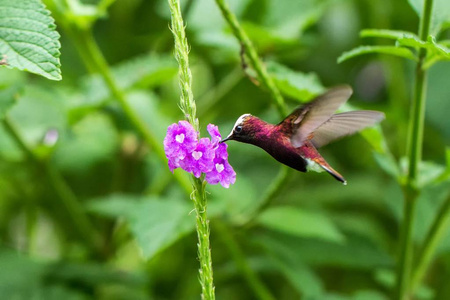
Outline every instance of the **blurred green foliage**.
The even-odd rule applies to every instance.
[[[92,30],[102,52],[111,67],[113,78],[130,105],[161,144],[168,125],[183,118],[178,107],[179,93],[172,35],[168,27],[170,14],[165,0],[92,1],[45,1],[56,21],[61,38],[60,61],[63,79],[57,82],[12,69],[0,68],[0,172],[0,298],[10,299],[197,299],[200,293],[194,216],[189,198],[152,147],[145,142],[93,65],[87,64],[72,28],[63,25],[71,22],[83,30]],[[354,87],[354,95],[349,102],[352,107],[384,111],[387,117],[381,126],[322,148],[321,153],[348,181],[348,186],[343,186],[325,174],[290,172],[288,180],[267,209],[253,216],[279,171],[280,165],[261,150],[244,144],[229,143],[229,159],[237,173],[237,183],[228,189],[217,186],[207,186],[215,285],[218,299],[251,299],[259,297],[244,270],[252,271],[276,299],[387,299],[394,284],[400,222],[402,214],[402,195],[399,185],[405,166],[404,160],[414,64],[401,58],[375,54],[363,55],[337,65],[337,59],[342,53],[362,44],[358,32],[364,28],[388,29],[392,31],[363,31],[364,43],[413,55],[418,48],[425,47],[440,60],[447,60],[450,3],[438,0],[432,30],[437,40],[417,41],[414,36],[405,37],[397,31],[417,32],[418,18],[422,1],[404,1],[371,0],[359,1],[318,0],[229,0],[229,4],[258,50],[270,74],[292,109],[330,86],[347,83]],[[202,134],[208,123],[218,124],[223,136],[227,134],[238,116],[248,112],[275,123],[280,119],[267,91],[251,82],[252,70],[241,69],[240,47],[213,0],[190,0],[182,3],[189,43],[194,92]],[[449,192],[450,160],[449,91],[450,62],[435,60],[430,63],[424,141],[424,159],[420,171],[420,184],[423,189],[418,202],[414,241],[421,244]],[[416,299],[450,299],[450,232],[445,231],[424,283],[418,290]]]

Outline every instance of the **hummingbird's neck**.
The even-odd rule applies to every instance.
[[[247,126],[251,127],[252,136],[250,140],[248,142],[251,144],[258,146],[262,148],[269,142],[270,142],[273,131],[275,128],[275,126],[260,119],[256,117],[253,118],[247,122]]]

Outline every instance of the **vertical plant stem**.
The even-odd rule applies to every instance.
[[[410,280],[411,266],[413,254],[413,229],[416,204],[419,191],[417,184],[418,176],[418,169],[422,155],[423,131],[425,112],[427,73],[423,68],[423,64],[427,53],[422,47],[419,51],[419,60],[416,67],[416,72],[413,99],[410,121],[407,152],[409,161],[408,164],[408,172],[404,188],[404,214],[402,226],[400,256],[397,280],[396,299],[404,300],[408,298],[410,291]],[[429,33],[433,0],[425,0],[419,27],[419,36],[421,40],[426,40]]]
[[[50,185],[53,189],[61,202],[57,201],[56,206],[63,204],[63,210],[67,211],[68,215],[70,216],[70,220],[73,224],[74,229],[83,240],[90,246],[95,248],[99,246],[95,228],[90,221],[82,206],[73,192],[67,184],[59,172],[53,168],[45,161],[40,160],[29,146],[24,140],[18,131],[8,117],[5,117],[3,121],[4,127],[20,148],[39,170],[43,170],[46,177]]]
[[[271,78],[268,74],[263,64],[260,60],[253,44],[245,32],[241,27],[236,17],[230,10],[228,6],[225,2],[225,0],[215,0],[220,9],[225,19],[228,23],[232,30],[234,34],[241,44],[251,63],[258,76],[258,78],[268,89],[275,103],[281,117],[287,116],[287,111],[284,100],[275,84]]]
[[[175,47],[174,55],[179,65],[179,83],[181,92],[180,99],[180,107],[185,116],[197,131],[199,131],[199,125],[196,116],[196,106],[192,91],[192,77],[189,65],[189,48],[186,36],[184,23],[182,18],[179,0],[168,0],[171,14],[171,29],[174,37]],[[203,177],[199,178],[192,177],[194,190],[191,197],[194,203],[196,214],[196,221],[198,240],[198,252],[200,263],[200,281],[202,289],[202,299],[215,299],[210,241],[209,237],[210,233],[209,221],[207,217],[207,202],[205,189],[206,183]]]
[[[414,270],[411,285],[412,292],[418,285],[421,281],[430,263],[438,243],[441,239],[447,230],[450,223],[450,197],[449,195],[440,209],[438,214],[431,227],[426,237],[423,245],[419,253],[418,253],[416,266]]]
[[[246,258],[243,253],[234,237],[230,231],[231,230],[223,223],[217,220],[216,227],[219,232],[219,235],[223,242],[224,246],[228,248],[236,264],[236,266],[240,271],[257,298],[263,300],[275,300],[274,296],[270,292],[252,269],[246,260]]]
[[[225,0],[215,0],[229,26],[231,27],[233,33],[240,43],[249,59],[249,60],[257,74],[259,79],[268,89],[271,95],[273,101],[276,106],[281,118],[284,118],[288,113],[285,102],[279,90],[268,73],[263,63],[262,63],[252,42],[240,25],[235,15],[231,11]],[[289,172],[286,167],[282,166],[277,177],[264,194],[264,198],[255,212],[244,225],[249,225],[258,215],[262,211],[269,207],[274,197],[285,185],[289,177]]]
[[[202,299],[215,299],[215,290],[213,282],[213,278],[212,261],[210,243],[210,230],[209,221],[207,217],[207,204],[205,187],[206,185],[206,181],[193,177],[194,186],[194,190],[192,198],[196,213],[196,224],[198,240],[198,252],[200,263],[200,268],[199,272],[200,282],[202,289]]]
[[[407,299],[409,292],[409,287],[413,249],[413,228],[416,205],[417,191],[413,190],[409,191],[405,189],[404,194],[404,201],[405,201],[403,213],[403,220],[401,229],[400,246],[400,254],[397,281],[396,299],[402,300]]]

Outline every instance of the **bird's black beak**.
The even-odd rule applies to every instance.
[[[230,135],[224,139],[223,139],[218,143],[223,143],[229,140],[230,140],[234,139],[232,137],[232,135]]]

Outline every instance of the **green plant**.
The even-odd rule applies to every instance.
[[[446,299],[450,297],[445,279],[449,276],[450,247],[447,227],[449,220],[450,129],[448,125],[449,29],[448,0],[420,1],[239,0],[200,0],[183,2],[159,0],[146,1],[76,0],[0,0],[0,265],[0,298],[39,299],[194,299],[199,297],[225,299],[389,299],[394,289],[397,298]],[[289,111],[334,85],[349,83],[355,91],[344,110],[359,108],[385,111],[387,117],[381,126],[321,149],[321,153],[348,178],[348,186],[342,186],[322,174],[296,172],[280,166],[257,149],[230,143],[228,159],[237,173],[236,183],[228,189],[205,183],[178,170],[170,172],[162,144],[169,125],[184,117],[205,137],[205,124],[216,123],[223,134],[230,130],[238,116],[249,112],[275,124]],[[371,44],[343,53],[336,64],[336,56],[358,44],[357,32]],[[415,35],[418,14],[422,30]],[[193,194],[195,210],[187,198]],[[401,235],[395,228],[404,228]]]

